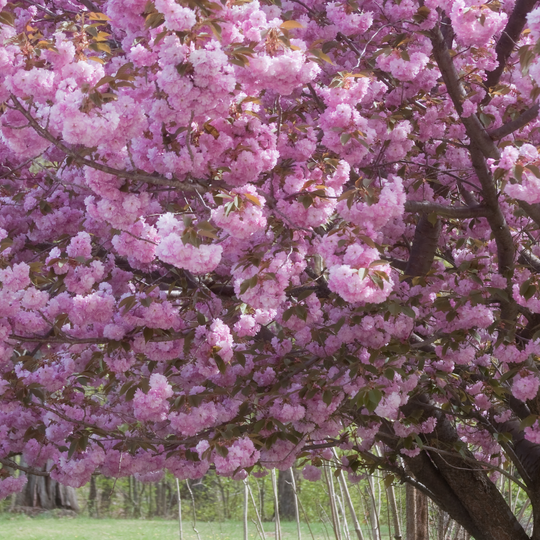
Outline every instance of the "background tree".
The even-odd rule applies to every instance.
[[[165,469],[182,479],[199,479],[209,470],[238,479],[271,467],[285,471],[301,455],[308,477],[339,448],[338,466],[353,476],[379,468],[426,494],[477,540],[530,538],[495,480],[503,475],[527,493],[533,510],[532,539],[540,537],[539,271],[540,175],[538,106],[540,11],[532,0],[292,1],[127,0],[0,2],[1,117],[0,296],[0,495],[22,491],[27,478],[12,471],[39,472],[51,460],[50,478],[66,486],[82,486],[97,472],[113,479],[137,474],[138,482],[159,482]]]
[[[296,519],[295,496],[291,477],[294,473],[292,468],[286,471],[279,471],[277,484],[278,490],[279,508],[280,520],[292,520]]]

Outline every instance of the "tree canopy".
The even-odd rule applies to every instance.
[[[540,158],[539,154],[540,12],[534,0],[221,0],[23,0],[12,3],[0,0],[0,459],[0,497],[22,489],[27,477],[13,471],[38,472],[75,488],[86,483],[95,471],[114,478],[134,474],[151,482],[168,470],[181,479],[201,477],[209,468],[236,478],[303,460],[305,477],[317,478],[317,467],[338,447],[342,468],[353,478],[379,467],[422,490],[478,539],[528,539],[492,479],[503,473],[528,494],[534,513],[533,538],[540,538]]]

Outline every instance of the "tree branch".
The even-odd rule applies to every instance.
[[[453,207],[440,204],[423,201],[407,201],[405,204],[405,211],[413,213],[423,213],[428,214],[433,213],[439,216],[458,219],[464,219],[480,217],[488,217],[489,209],[481,205],[471,206],[473,207],[459,206]]]
[[[61,344],[69,344],[73,345],[82,344],[96,344],[100,345],[112,343],[116,341],[111,339],[98,337],[94,338],[73,338],[69,336],[61,337],[53,336],[49,333],[44,336],[23,336],[16,334],[10,334],[8,339],[18,341],[22,343],[38,343]],[[173,341],[185,338],[186,334],[177,333],[169,335],[157,336],[153,337],[148,340],[150,342],[164,342]],[[125,341],[137,337],[133,335],[129,335],[124,337],[122,341]]]
[[[30,474],[37,476],[49,477],[50,473],[47,471],[43,471],[29,467],[23,466],[24,465],[19,465],[15,462],[10,459],[6,458],[0,459],[0,463],[6,467],[16,469],[24,472]]]
[[[498,259],[499,274],[509,277],[513,271],[515,252],[512,236],[498,202],[498,193],[484,157],[478,147],[471,145],[470,155],[474,169],[482,186],[482,195],[486,206],[492,210],[486,217],[487,217],[497,244],[498,252]]]
[[[409,278],[426,275],[429,271],[433,262],[442,226],[439,218],[433,225],[426,214],[422,214],[416,227],[415,234],[410,254],[405,273]]]
[[[422,491],[426,493],[433,501],[466,529],[477,540],[491,540],[488,536],[484,535],[482,530],[478,528],[466,507],[462,503],[438,469],[437,469],[428,455],[425,451],[421,451],[420,454],[414,457],[402,456],[407,470],[417,481],[421,485],[426,487]],[[387,425],[380,430],[378,435],[381,440],[395,451],[399,451],[399,441],[390,427]],[[414,485],[412,482],[405,478],[404,480]],[[385,463],[383,467],[387,468],[389,464]]]
[[[193,192],[207,190],[207,187],[190,184],[168,179],[164,177],[138,173],[131,171],[126,171],[113,168],[108,166],[88,159],[81,156],[59,141],[36,121],[30,113],[24,108],[16,97],[12,95],[11,97],[16,109],[24,115],[33,129],[42,137],[50,142],[75,161],[80,164],[119,177],[150,184],[177,188],[181,191]]]
[[[529,490],[526,485],[521,482],[518,478],[499,467],[485,462],[479,461],[473,457],[469,457],[463,456],[454,452],[447,451],[434,447],[423,444],[422,449],[427,451],[431,451],[441,455],[445,455],[450,457],[459,459],[476,466],[476,468],[474,469],[467,468],[467,470],[475,470],[487,472],[488,471],[496,471],[508,478],[522,489],[527,494],[529,494]]]
[[[489,136],[494,140],[499,140],[507,136],[520,129],[536,118],[537,118],[540,108],[540,104],[536,104],[524,112],[517,118],[495,129],[488,132]]]
[[[428,401],[427,396],[418,396],[418,398],[402,407],[410,412],[417,410],[422,412],[422,417],[435,417],[437,421],[434,431],[423,436],[428,446],[434,447],[437,451],[429,451],[429,457],[448,484],[453,492],[468,511],[477,529],[481,531],[484,538],[510,538],[507,531],[513,531],[512,540],[528,540],[528,537],[495,485],[489,478],[484,470],[468,465],[470,459],[476,461],[470,451],[463,449],[463,456],[454,452],[454,445],[460,441],[457,431],[445,413],[434,408]],[[448,456],[443,458],[439,450],[448,451]],[[486,503],[490,508],[490,512],[486,512]]]
[[[508,60],[525,25],[527,15],[534,7],[538,0],[517,0],[513,10],[497,44],[495,50],[497,55],[498,65],[493,71],[487,73],[485,85],[488,89],[493,87],[498,83],[505,68]]]
[[[433,54],[441,73],[448,92],[456,110],[460,117],[466,129],[467,134],[470,139],[481,151],[484,156],[499,160],[500,154],[496,146],[491,138],[486,131],[476,114],[466,117],[462,117],[463,109],[462,103],[466,98],[466,94],[452,60],[443,35],[439,27],[431,31],[431,40],[433,48]]]
[[[522,250],[518,259],[519,263],[531,269],[536,273],[540,273],[540,259],[531,252],[526,250]]]
[[[540,227],[540,204],[536,203],[537,204],[530,204],[521,200],[517,200],[518,204],[533,221]]]

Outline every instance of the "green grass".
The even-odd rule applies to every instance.
[[[58,518],[42,516],[31,518],[26,516],[5,514],[0,516],[0,540],[144,540],[179,540],[179,529],[177,521],[167,520],[142,520],[71,518]],[[243,540],[243,526],[241,522],[226,522],[196,523],[201,540]],[[284,540],[296,540],[297,536],[296,522],[282,523],[282,536]],[[321,523],[313,523],[311,526],[315,540],[329,540]],[[183,521],[184,540],[198,540],[191,522]],[[275,538],[273,523],[263,523],[267,539]],[[254,524],[249,523],[249,539],[260,539]],[[302,526],[302,540],[313,540],[305,522]],[[331,527],[327,526],[329,534]]]

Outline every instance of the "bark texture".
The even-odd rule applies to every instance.
[[[43,510],[64,509],[79,512],[80,508],[77,499],[77,494],[74,488],[60,484],[51,478],[46,476],[39,476],[28,474],[28,481],[23,491],[17,494],[15,504],[22,507],[38,508]]]

